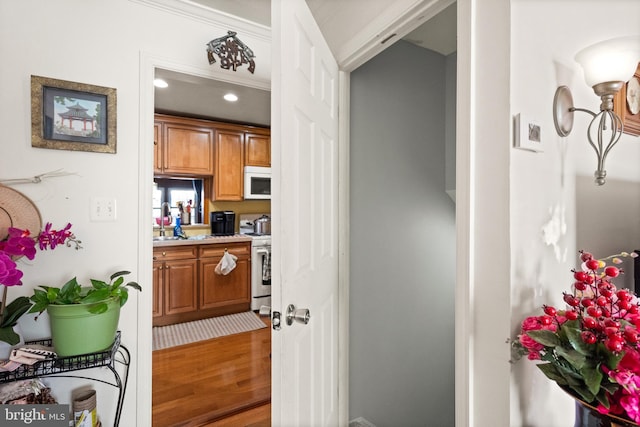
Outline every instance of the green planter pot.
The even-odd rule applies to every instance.
[[[46,310],[49,314],[53,347],[59,357],[73,356],[78,355],[103,351],[113,344],[118,326],[120,311],[120,306],[118,298],[113,298],[108,304],[108,309],[105,313],[96,314],[90,313],[88,309],[92,304],[49,305]]]

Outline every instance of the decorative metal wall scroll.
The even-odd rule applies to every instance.
[[[220,60],[220,67],[226,69],[232,69],[236,71],[238,67],[244,64],[249,64],[248,70],[253,74],[255,70],[254,54],[251,49],[236,37],[237,32],[228,31],[228,35],[212,40],[207,44],[207,52],[209,63],[212,64],[216,62],[214,54],[218,56]]]

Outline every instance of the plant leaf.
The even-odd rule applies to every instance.
[[[119,297],[120,299],[120,305],[121,307],[124,306],[128,299],[128,290],[125,288],[121,288],[119,289],[120,293]]]
[[[587,387],[583,385],[570,385],[571,389],[575,391],[585,402],[590,403],[595,399],[595,395],[591,393]]]
[[[542,364],[538,364],[536,365],[547,377],[555,382],[560,385],[568,385],[568,383],[562,375],[558,371],[555,365],[551,363],[546,363]]]
[[[624,352],[616,353],[611,352],[601,341],[597,345],[596,355],[600,359],[604,358],[605,362],[604,364],[610,369],[612,370],[616,369],[620,361],[624,357]]]
[[[13,345],[17,344],[20,340],[20,336],[14,331],[12,326],[7,326],[9,327],[4,327],[0,328],[0,341],[3,341],[11,345]]]
[[[78,302],[88,304],[86,303],[91,303],[103,301],[111,296],[111,292],[107,287],[102,289],[93,289],[83,298]]]
[[[573,348],[581,354],[587,356],[592,355],[595,349],[594,344],[588,344],[584,342],[581,336],[581,331],[580,329],[567,326],[565,322],[561,328],[565,333],[569,342]]]
[[[559,339],[554,332],[547,330],[540,329],[542,330],[534,330],[528,331],[525,333],[535,341],[547,347],[555,347],[561,345],[561,343]]]
[[[106,282],[94,279],[90,279],[90,280],[92,284],[93,288],[97,289],[101,289],[106,288],[109,286]]]
[[[557,354],[567,360],[576,370],[580,370],[584,365],[586,360],[585,356],[576,350],[572,348],[567,349],[558,345],[555,349]]]
[[[72,303],[77,295],[79,294],[80,290],[80,286],[78,283],[75,277],[68,281],[60,290],[57,294],[57,298],[61,301],[68,303]],[[50,288],[51,290],[56,288]]]
[[[142,291],[142,289],[140,285],[136,282],[128,282],[126,286],[132,287],[133,288],[139,291]]]
[[[601,384],[603,377],[602,371],[600,370],[599,366],[594,367],[586,366],[580,370],[580,371],[587,387],[588,387],[589,391],[595,395],[599,393]]]
[[[88,311],[93,314],[98,314],[106,312],[108,309],[108,304],[106,303],[99,303],[89,307]]]
[[[114,273],[110,276],[110,280],[112,281],[117,277],[127,275],[131,273],[128,271],[120,271]]]
[[[14,326],[20,317],[24,314],[31,308],[32,304],[30,300],[26,296],[22,296],[15,299],[5,307],[5,311],[1,322],[0,327]]]
[[[598,401],[600,403],[608,409],[610,408],[610,403],[607,397],[605,392],[602,389],[601,392],[596,395],[596,398]]]
[[[124,281],[124,279],[123,277],[119,277],[111,286],[112,289],[116,289],[120,287]]]

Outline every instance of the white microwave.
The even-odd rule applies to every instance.
[[[244,171],[244,199],[271,199],[271,168],[267,167],[245,166]]]

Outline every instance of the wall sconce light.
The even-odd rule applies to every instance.
[[[557,133],[561,136],[568,136],[573,128],[573,113],[577,111],[586,112],[593,117],[588,127],[587,134],[588,141],[596,153],[598,158],[597,169],[594,174],[596,184],[601,185],[605,184],[606,172],[604,167],[606,158],[611,149],[620,139],[623,128],[622,120],[613,110],[613,97],[633,75],[640,59],[640,36],[613,39],[597,43],[582,50],[576,54],[575,59],[582,66],[586,82],[601,99],[600,112],[595,113],[587,109],[574,108],[571,92],[567,86],[559,86],[554,96],[553,111],[554,122]]]

